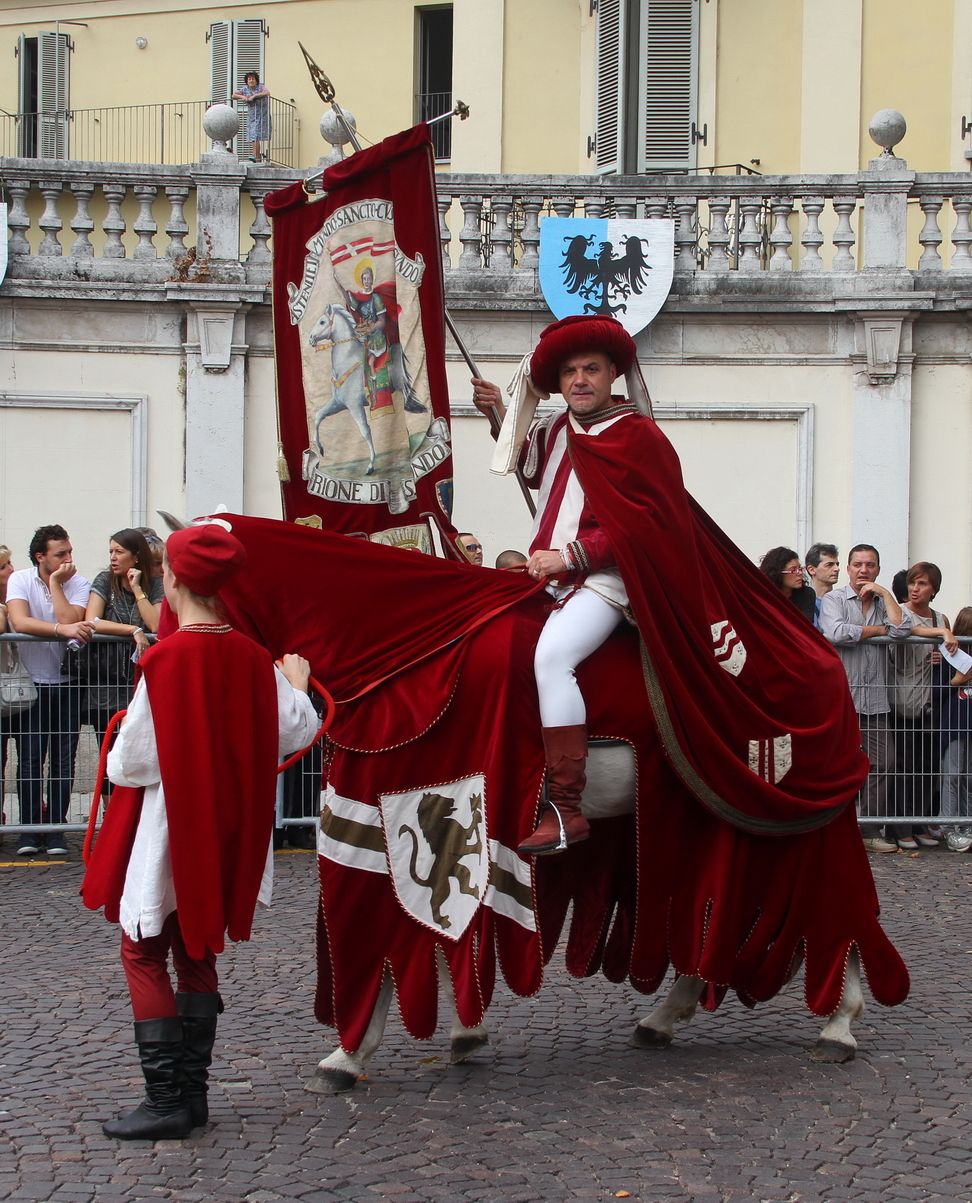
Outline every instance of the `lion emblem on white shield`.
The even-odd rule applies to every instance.
[[[422,834],[435,858],[427,877],[421,877],[415,872],[420,843],[417,833],[407,824],[402,824],[398,833],[399,837],[408,834],[413,841],[408,873],[415,884],[431,890],[431,909],[434,922],[444,929],[451,927],[451,920],[442,913],[442,907],[449,900],[452,880],[456,881],[460,892],[480,899],[480,890],[472,882],[469,870],[461,862],[464,857],[481,854],[483,847],[480,831],[482,820],[482,795],[475,795],[470,799],[471,821],[466,827],[453,817],[456,807],[456,800],[437,793],[426,793],[418,804],[417,817]]]

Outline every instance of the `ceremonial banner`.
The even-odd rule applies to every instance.
[[[298,183],[266,197],[266,211],[273,220],[274,259],[273,296],[280,437],[290,479],[282,485],[285,517],[344,533],[362,533],[386,543],[431,550],[416,530],[429,514],[451,536],[452,473],[448,400],[444,355],[444,300],[432,150],[425,125],[419,125],[332,166],[323,176],[324,199],[312,200]]]
[[[651,322],[668,296],[673,280],[674,250],[674,222],[666,219],[639,220],[547,217],[541,224],[539,279],[545,300],[557,319],[575,315],[614,316],[632,337]]]

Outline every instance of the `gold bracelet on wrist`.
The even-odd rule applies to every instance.
[[[143,593],[136,598],[137,603],[143,600],[149,600],[147,594]]]

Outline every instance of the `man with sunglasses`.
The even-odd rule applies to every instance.
[[[462,532],[457,537],[457,541],[470,563],[476,566],[483,566],[483,546],[476,536],[468,532]]]

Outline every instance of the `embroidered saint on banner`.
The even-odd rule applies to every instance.
[[[362,504],[385,504],[393,515],[405,512],[414,496],[414,482],[449,454],[447,427],[432,416],[418,291],[426,268],[421,253],[410,259],[395,244],[393,202],[368,199],[337,209],[308,243],[302,283],[289,289],[291,322],[299,327],[308,439],[301,472],[310,493],[329,499]]]

